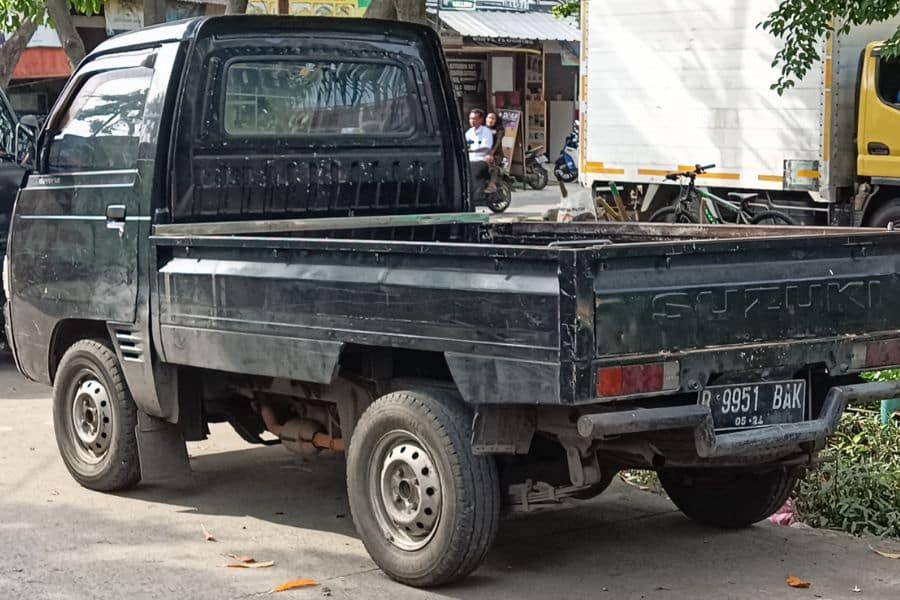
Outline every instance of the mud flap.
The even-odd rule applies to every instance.
[[[177,425],[150,416],[138,409],[138,423],[135,427],[141,473],[141,482],[146,483],[163,483],[179,486],[188,485],[193,482],[193,478],[184,438]]]

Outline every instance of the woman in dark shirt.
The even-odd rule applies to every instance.
[[[496,191],[496,180],[503,162],[503,158],[502,141],[505,133],[505,129],[502,122],[496,113],[491,112],[486,116],[485,125],[493,131],[494,137],[494,143],[488,160],[491,177],[488,185],[486,189],[486,193],[492,193]]]

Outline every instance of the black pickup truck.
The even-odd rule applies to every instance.
[[[114,37],[94,50],[73,75],[39,135],[35,168],[17,197],[4,272],[8,335],[21,373],[54,386],[54,425],[61,455],[76,481],[95,490],[114,490],[190,472],[184,441],[204,439],[210,422],[228,422],[250,443],[280,443],[301,454],[346,451],[348,496],[356,529],[374,560],[390,577],[415,586],[435,585],[463,577],[480,564],[496,534],[500,514],[598,495],[621,467],[656,469],[675,504],[696,521],[726,527],[748,526],[777,510],[833,432],[847,402],[893,396],[896,386],[858,383],[859,371],[900,363],[900,235],[884,230],[530,222],[481,216],[470,209],[464,138],[438,36],[428,28],[373,20],[216,17],[174,23]]]

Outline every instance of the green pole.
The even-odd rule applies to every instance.
[[[888,425],[891,421],[891,415],[895,412],[900,412],[900,399],[888,399],[886,400],[882,400],[881,405],[881,421],[882,425]]]

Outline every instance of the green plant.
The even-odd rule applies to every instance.
[[[825,454],[826,462],[816,471],[809,474],[795,492],[795,506],[801,520],[812,526],[839,529],[854,534],[872,534],[882,536],[900,537],[900,428],[881,426],[877,412],[851,408],[845,415]]]

